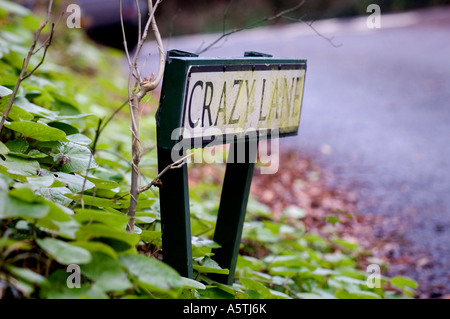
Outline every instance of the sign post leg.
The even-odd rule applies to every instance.
[[[163,261],[171,266],[183,276],[189,278],[193,278],[192,256],[189,201],[187,166],[183,165],[182,167],[166,171],[161,177],[162,187],[160,187],[160,205],[161,221]],[[171,150],[169,150],[158,147],[158,170],[160,172],[169,165],[173,163],[171,156]]]
[[[231,285],[234,281],[234,276],[242,233],[253,172],[256,155],[256,147],[252,147],[249,142],[244,142],[247,155],[245,162],[241,163],[236,161],[237,157],[238,144],[231,144],[221,197],[214,237],[214,241],[221,245],[221,248],[213,249],[214,254],[213,259],[223,268],[229,269],[229,275],[217,275],[211,276],[217,281]]]

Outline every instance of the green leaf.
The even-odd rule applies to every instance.
[[[270,274],[273,275],[287,276],[289,277],[293,276],[297,274],[301,274],[306,273],[306,274],[310,273],[310,271],[307,267],[293,266],[281,266],[277,267],[271,267],[269,271]]]
[[[5,125],[10,129],[20,133],[27,137],[35,139],[41,141],[53,141],[64,140],[66,136],[64,132],[58,129],[54,128],[42,123],[23,121],[24,122],[13,122]]]
[[[35,117],[29,113],[18,107],[13,105],[8,114],[8,118],[15,121],[25,120],[26,121],[32,120]],[[0,99],[0,113],[3,115],[5,113],[8,103],[8,99],[6,98],[2,98],[4,99]]]
[[[132,287],[132,283],[128,280],[126,272],[122,269],[120,265],[116,260],[109,256],[105,254],[96,252],[92,254],[92,259],[90,263],[81,266],[81,270],[82,274],[95,281],[96,285],[100,288],[105,291],[123,291]]]
[[[13,218],[21,217],[24,218],[36,218],[36,219],[45,217],[48,213],[50,209],[48,205],[37,203],[32,203],[24,201],[12,196],[10,196],[6,193],[0,193],[0,219]]]
[[[23,158],[30,159],[38,159],[47,157],[48,155],[39,151],[35,149],[33,149],[28,152],[29,153],[21,153],[11,152],[8,154]]]
[[[47,280],[43,276],[37,273],[26,268],[21,268],[9,265],[8,264],[7,269],[7,270],[15,276],[16,276],[30,283],[37,284],[42,284]]]
[[[50,210],[47,216],[49,218],[53,220],[54,221],[60,222],[64,222],[72,220],[71,216],[73,215],[73,211],[70,209],[57,203],[43,199],[39,199],[39,202],[43,202],[44,203],[50,207]]]
[[[112,228],[109,226],[101,224],[82,225],[75,236],[79,240],[94,240],[102,242],[109,245],[114,248],[116,252],[123,253],[135,247],[139,241],[139,235],[137,234],[130,233],[125,230],[120,230]]]
[[[118,213],[112,213],[104,211],[99,210],[83,209],[76,209],[75,211],[76,213],[74,217],[80,224],[84,224],[88,223],[97,222],[107,225],[113,228],[120,229],[124,229],[127,224],[129,219],[126,215]]]
[[[5,155],[9,153],[9,149],[8,148],[4,143],[0,141],[0,154]]]
[[[46,123],[51,127],[53,127],[61,130],[65,132],[67,136],[66,137],[70,135],[77,134],[79,133],[79,130],[75,127],[66,123],[60,122],[48,122],[50,123]]]
[[[141,239],[142,240],[148,242],[159,243],[161,240],[161,231],[149,231],[143,230],[139,235]]]
[[[273,268],[281,266],[282,267],[303,267],[307,268],[313,271],[315,267],[311,265],[308,261],[306,261],[304,257],[300,255],[291,255],[269,256],[271,255],[264,257],[264,261],[268,263],[270,268]]]
[[[84,185],[84,190],[88,190],[96,186],[91,182],[89,180],[85,180],[85,178],[77,174],[70,174],[62,172],[54,172],[52,173],[55,179],[65,184],[73,193],[77,193],[82,191]]]
[[[46,284],[42,285],[40,290],[39,295],[41,299],[82,299],[90,298],[95,299],[107,299],[108,297],[96,284],[92,285],[88,283],[82,283],[81,288],[68,288],[67,281],[69,274],[63,270],[58,269],[51,274],[48,279]]]
[[[23,139],[17,139],[9,141],[5,144],[7,146],[10,151],[10,152],[21,153],[25,153],[29,147],[29,145],[27,141]]]
[[[45,217],[38,220],[37,225],[41,230],[49,232],[53,235],[58,235],[62,237],[70,239],[74,239],[76,232],[80,226],[76,221],[72,219],[73,212],[72,210],[53,201],[49,201],[44,199],[40,199],[40,202],[44,202],[50,207],[50,211]]]
[[[217,291],[217,290],[222,292],[218,294],[214,293],[213,295],[218,297],[219,298],[233,298],[233,297],[237,299],[248,299],[251,297],[245,293],[239,286],[235,285],[228,285],[217,282],[204,275],[200,275],[199,277],[209,285],[210,285],[207,289],[207,293],[205,296],[206,298],[210,297],[213,298],[217,298],[210,295],[209,296],[208,290],[215,290],[216,293]],[[228,294],[224,296],[223,293],[224,293]],[[214,286],[214,288],[212,287],[210,286]],[[217,289],[215,287],[219,288],[216,290]]]
[[[53,185],[54,183],[54,178],[51,176],[39,176],[35,177],[27,177],[26,179],[27,183],[26,185],[30,187],[30,188],[34,190],[43,187],[49,187]],[[16,186],[14,187],[18,187],[20,186]]]
[[[61,237],[69,239],[75,239],[76,235],[76,233],[78,230],[80,226],[75,220],[64,221],[62,222],[53,220],[52,222],[58,227],[58,231],[57,234]],[[38,223],[41,221],[40,219]]]
[[[59,153],[56,153],[53,157],[55,162],[62,167],[62,171],[67,173],[78,172],[85,172],[89,168],[94,168],[98,167],[96,162],[92,155],[90,149],[85,146],[76,144],[74,143],[68,142],[66,143],[62,143],[58,148]]]
[[[99,189],[103,189],[110,190],[119,187],[119,183],[109,180],[97,178],[90,176],[88,176],[87,179],[91,182]]]
[[[143,224],[152,223],[156,220],[156,216],[154,213],[144,212],[136,212],[136,223]]]
[[[70,142],[83,145],[87,145],[86,146],[92,143],[92,140],[90,139],[86,136],[82,134],[74,134],[70,135],[67,135],[66,137]]]
[[[323,219],[334,226],[337,223],[342,223],[342,222],[338,216],[336,215],[331,215],[323,217]]]
[[[49,118],[57,116],[57,113],[44,108],[37,105],[28,101],[24,96],[17,96],[13,104],[16,107],[18,107],[27,112],[36,115],[36,116]]]
[[[183,283],[178,273],[171,267],[156,259],[140,254],[136,255],[123,255],[119,257],[119,262],[122,266],[126,267],[131,275],[136,278],[136,279],[140,285],[152,291],[157,291],[166,293],[172,297],[176,297],[182,287]]]
[[[60,187],[44,188],[44,187],[37,190],[36,189],[36,194],[38,194],[49,200],[62,205],[66,205],[71,202],[69,201],[71,200],[66,197],[67,194],[71,194],[71,192],[68,188],[64,187]]]
[[[78,200],[81,198],[82,201],[86,207],[90,207],[90,206],[106,208],[108,207],[113,208],[123,208],[127,207],[124,205],[120,205],[123,203],[108,199],[98,197],[94,197],[87,195],[83,195],[83,196],[76,194],[66,196],[74,200]]]
[[[25,202],[32,203],[36,200],[35,196],[32,190],[28,188],[24,187],[25,188],[18,188],[12,189],[9,193],[9,195],[15,198]]]
[[[240,268],[248,268],[252,270],[256,271],[262,268],[262,262],[260,259],[254,258],[256,257],[238,255],[237,267]]]
[[[323,297],[316,293],[296,293],[296,296],[301,299],[323,299]]]
[[[336,244],[337,244],[345,249],[349,251],[354,251],[358,250],[359,246],[359,244],[357,243],[348,241],[341,238],[332,238],[331,241]]]
[[[349,292],[345,290],[339,290],[334,293],[336,298],[343,299],[382,299],[381,296],[375,293],[367,291],[359,290],[353,290]]]
[[[31,13],[28,9],[23,6],[12,2],[6,1],[0,1],[0,10],[3,10],[9,13],[12,13],[17,15],[24,16],[28,15]]]
[[[37,176],[37,173],[40,168],[39,162],[33,160],[29,160],[7,155],[3,155],[3,158],[0,158],[0,172],[6,172],[10,174],[14,178],[25,180],[24,176]]]
[[[212,240],[208,239],[198,238],[200,237],[193,236],[192,239],[192,256],[194,257],[198,257],[211,256],[213,255],[211,251],[212,248],[220,248],[221,246]]]
[[[91,241],[73,241],[75,242],[70,242],[71,245],[74,245],[85,249],[92,253],[101,253],[109,256],[113,258],[113,259],[117,259],[117,254],[114,250],[114,249],[104,243]]]
[[[89,251],[83,248],[71,245],[63,241],[57,239],[49,238],[45,238],[43,239],[37,239],[36,242],[50,257],[54,259],[61,264],[65,265],[74,264],[85,264],[91,262],[91,255]]]
[[[200,273],[210,273],[225,274],[229,274],[229,269],[225,269],[220,267],[217,262],[216,262],[212,259],[208,257],[206,257],[202,259],[201,264],[195,264],[194,263],[193,268]]]
[[[206,289],[206,286],[198,281],[184,277],[181,277],[181,283],[184,289],[198,289],[202,290]]]
[[[262,296],[264,298],[273,298],[269,288],[268,288],[261,283],[251,279],[242,277],[241,279],[240,277],[240,281],[247,289],[252,290],[256,292]]]
[[[0,98],[4,97],[5,96],[11,95],[13,92],[13,91],[6,87],[0,85]]]
[[[391,284],[403,290],[406,287],[417,289],[418,287],[418,283],[414,280],[410,278],[402,276],[396,276],[390,279]]]
[[[8,114],[8,118],[9,118],[15,121],[26,120],[32,120],[34,116],[25,110],[13,104]],[[0,111],[2,115],[5,113],[11,97],[12,91],[5,87],[1,86],[0,87]]]
[[[192,236],[192,245],[195,247],[202,247],[215,248],[219,248],[222,246],[220,245],[214,241],[213,240],[201,238],[196,236]]]

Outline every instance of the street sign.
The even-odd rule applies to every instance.
[[[224,59],[214,58],[200,58],[194,54],[176,50],[168,51],[159,108],[156,115],[157,129],[158,167],[160,173],[175,161],[174,154],[182,157],[187,149],[209,146],[217,144],[230,144],[230,149],[213,240],[222,247],[213,250],[213,259],[223,268],[229,269],[229,275],[217,275],[214,279],[232,285],[235,270],[257,150],[251,144],[265,138],[297,135],[300,120],[306,69],[306,60],[273,58],[268,55],[255,52],[246,52],[244,57]],[[160,202],[163,260],[177,270],[181,275],[189,278],[193,277],[187,169],[184,164],[181,168],[166,171],[161,177]],[[246,151],[243,161],[238,161],[238,151]]]
[[[270,136],[275,129],[280,137],[297,134],[300,118],[306,68],[306,61],[297,59],[276,59],[266,55],[258,55],[252,52],[248,57],[227,59],[211,58],[199,58],[194,55],[178,51],[170,51],[164,76],[164,84],[157,119],[164,117],[165,121],[160,125],[159,146],[169,149],[173,147],[176,143],[196,147],[228,143],[227,134],[235,136],[240,140],[244,140],[246,136]]]
[[[250,130],[256,131],[278,129],[282,135],[297,132],[300,118],[302,96],[304,84],[305,64],[268,64],[226,65],[210,65],[190,66],[188,70],[181,123],[183,128],[182,136],[207,141],[212,141],[221,134],[234,134],[241,138]],[[223,138],[219,140],[227,140]]]

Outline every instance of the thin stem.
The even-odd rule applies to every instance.
[[[148,92],[155,89],[159,84],[162,79],[165,61],[164,51],[161,37],[155,19],[155,11],[162,0],[157,0],[153,6],[153,0],[148,0],[148,19],[141,35],[141,29],[139,32],[139,39],[132,61],[126,46],[126,38],[123,20],[123,16],[122,11],[120,16],[125,48],[130,69],[128,85],[128,92],[129,98],[128,103],[131,116],[132,148],[131,171],[130,204],[127,214],[130,219],[127,228],[131,233],[134,229],[134,221],[139,193],[139,177],[140,179],[139,165],[141,157],[141,153],[139,137],[139,103]],[[156,78],[152,75],[149,80],[146,79],[142,80],[140,74],[141,74],[137,62],[141,50],[147,37],[150,25],[155,36],[159,52],[159,68]],[[133,88],[132,77],[133,75],[137,80]],[[139,91],[136,90],[139,85]]]
[[[161,177],[163,175],[170,169],[176,169],[181,167],[185,164],[184,160],[193,155],[193,153],[190,153],[173,163],[167,166],[146,186],[139,189],[139,193],[145,192],[146,191],[157,184],[158,181]]]
[[[34,40],[26,57],[23,61],[22,68],[17,81],[14,88],[9,100],[6,108],[0,121],[0,133],[2,130],[5,122],[9,115],[10,111],[12,107],[22,81],[32,75],[43,62],[45,58],[48,47],[50,44],[53,36],[54,30],[54,25],[53,23],[50,35],[46,41],[44,41],[44,45],[45,49],[43,57],[36,67],[29,72],[26,71],[32,57],[34,55],[39,51],[42,46],[37,50],[35,51],[40,35],[42,31],[48,23],[51,13],[53,5],[53,0],[50,0],[49,3],[45,20],[41,22],[35,35]]]
[[[196,54],[200,54],[205,52],[216,45],[219,42],[223,39],[235,33],[248,29],[252,29],[262,24],[263,23],[278,19],[283,16],[300,8],[304,4],[306,0],[303,0],[295,6],[293,7],[280,12],[278,14],[268,17],[266,17],[256,22],[250,24],[244,27],[225,32],[219,37],[203,49],[197,52],[196,53]]]

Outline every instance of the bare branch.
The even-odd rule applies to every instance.
[[[181,167],[185,164],[186,164],[185,160],[193,155],[193,153],[191,153],[186,155],[177,161],[171,164],[166,167],[146,186],[139,189],[139,193],[145,192],[153,186],[157,185],[157,184],[159,180],[168,170],[172,169],[176,169]]]
[[[315,20],[309,21],[304,21],[303,18],[295,18],[287,16],[281,16],[285,19],[296,22],[301,22],[305,24],[311,28],[318,36],[328,41],[333,47],[337,48],[342,46],[342,43],[337,44],[333,42],[334,38],[334,36],[331,37],[327,37],[325,36],[321,33],[314,27],[313,26],[313,22],[314,24]]]
[[[155,11],[161,0],[157,0],[153,7],[152,0],[148,0],[149,12],[149,17],[141,40],[139,41],[133,63],[133,67],[137,68],[137,60],[141,49],[147,37],[149,27],[151,25],[156,41],[159,53],[159,64],[158,71],[157,75],[155,79],[151,81],[144,81],[141,86],[141,89],[137,96],[140,101],[146,93],[155,89],[159,84],[162,78],[164,70],[165,60],[164,47],[162,39],[156,22],[155,16]]]
[[[129,97],[128,101],[131,117],[132,148],[131,171],[130,202],[129,208],[127,214],[130,219],[127,227],[129,231],[133,231],[134,227],[134,222],[137,205],[137,201],[139,194],[139,180],[140,178],[139,165],[141,157],[141,147],[139,139],[139,103],[148,92],[155,89],[162,79],[165,61],[165,57],[162,40],[156,23],[155,16],[156,9],[162,0],[156,0],[154,5],[152,0],[148,0],[148,19],[143,31],[139,24],[139,37],[133,58],[132,60],[127,49],[126,44],[123,16],[121,12],[121,22],[125,48],[130,69],[128,85],[128,93]],[[137,62],[142,48],[147,38],[150,25],[155,36],[159,52],[159,64],[158,73],[156,79],[153,73],[149,79],[142,79],[140,70]],[[136,78],[137,82],[133,84],[132,77]],[[138,11],[141,10],[138,5]],[[139,20],[141,16],[139,12]]]
[[[163,0],[157,0],[154,6],[152,0],[148,0],[148,8],[149,16],[141,37],[139,38],[138,43],[136,47],[135,54],[132,62],[131,63],[131,67],[133,70],[139,77],[138,82],[143,82],[140,76],[140,71],[138,67],[137,63],[138,57],[139,59],[140,52],[147,38],[150,26],[151,24],[154,31],[153,25],[157,26],[154,17],[154,15],[159,4]],[[155,32],[155,36],[157,39],[158,47],[160,46],[158,40],[158,35],[160,39],[160,35],[157,28],[157,27],[156,28],[157,32]],[[149,89],[144,92],[140,93],[142,97],[151,89]],[[162,46],[162,40],[161,42],[161,48]],[[142,85],[141,88],[142,90]]]
[[[55,25],[53,24],[49,36],[37,50],[36,49],[37,44],[42,31],[47,25],[51,15],[53,4],[53,0],[50,0],[49,3],[45,19],[41,22],[35,35],[34,40],[31,46],[26,58],[24,58],[22,68],[17,81],[14,88],[9,100],[8,104],[2,117],[0,123],[0,133],[3,128],[4,123],[9,115],[10,111],[12,107],[22,81],[30,76],[40,67],[44,60],[46,56],[47,50],[51,42],[54,33],[54,29]],[[36,67],[29,72],[26,71],[28,67],[32,56],[36,54],[42,47],[46,47],[42,58]]]
[[[138,39],[141,39],[142,35],[142,22],[140,6],[139,4],[139,0],[135,0],[136,5],[137,9],[138,19]]]
[[[29,77],[30,76],[41,66],[45,59],[47,52],[48,49],[51,44],[53,37],[55,25],[53,22],[49,38],[43,44],[39,49],[34,52],[38,52],[42,47],[44,47],[44,50],[43,55],[41,59],[37,65],[30,71],[22,77],[22,81]]]
[[[199,51],[196,52],[196,54],[200,54],[205,52],[212,48],[213,47],[223,39],[228,37],[233,34],[244,30],[252,29],[264,23],[281,18],[281,17],[298,9],[304,4],[306,0],[303,0],[295,6],[293,7],[280,12],[278,14],[268,17],[266,17],[254,23],[252,23],[244,27],[225,32],[219,37],[203,49]]]
[[[127,43],[125,29],[124,24],[123,13],[122,0],[119,0],[119,10],[120,16],[121,28],[122,32],[124,49],[127,59],[129,66],[130,72],[130,76],[131,76],[135,77],[137,81],[140,81],[139,77],[134,72],[133,66],[131,60],[128,48],[128,44]]]
[[[316,29],[313,25],[314,21],[306,21],[302,18],[293,18],[286,15],[290,13],[299,9],[307,0],[300,1],[297,5],[293,7],[280,12],[279,13],[269,17],[266,17],[256,22],[250,24],[244,27],[235,29],[229,31],[225,31],[226,24],[226,20],[229,9],[233,0],[231,0],[228,4],[224,14],[223,21],[223,33],[216,39],[204,48],[204,43],[197,49],[196,54],[201,54],[207,51],[217,45],[220,41],[225,40],[231,35],[240,31],[252,29],[259,26],[264,23],[268,22],[282,18],[287,20],[304,23],[313,30],[316,34],[329,42],[333,47],[337,48],[343,45],[339,42],[338,44],[333,41],[335,37],[326,37]]]
[[[229,10],[233,2],[233,0],[230,0],[229,3],[228,3],[224,13],[223,20],[223,35],[226,31],[226,21],[228,13]]]

